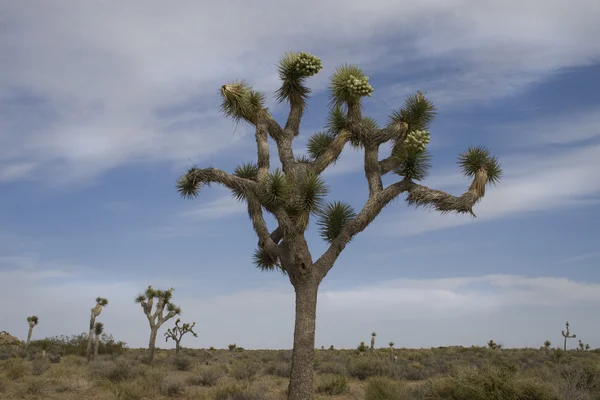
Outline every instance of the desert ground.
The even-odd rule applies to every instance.
[[[146,362],[147,349],[129,349],[111,339],[101,343],[98,357],[88,364],[85,358],[85,334],[68,338],[32,342],[26,354],[22,348],[5,346],[0,348],[0,399],[140,400],[162,399],[271,400],[285,399],[292,350],[196,349],[183,348],[178,355],[172,350],[160,349],[152,366]],[[389,399],[440,400],[549,400],[553,399],[600,400],[600,349],[585,351],[564,351],[558,348],[520,349],[494,349],[484,346],[467,347],[444,347],[429,349],[377,348],[372,351],[316,349],[314,399],[352,399],[385,400]]]

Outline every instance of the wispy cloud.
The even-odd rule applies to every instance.
[[[217,219],[242,213],[247,210],[245,203],[239,201],[231,195],[226,195],[204,204],[194,209],[186,211],[180,214],[182,217],[191,217],[201,219]]]
[[[584,314],[600,306],[600,285],[577,282],[563,278],[547,277],[532,278],[509,275],[484,276],[426,280],[395,280],[338,290],[327,289],[327,279],[320,292],[317,321],[317,343],[351,348],[375,330],[384,342],[392,340],[402,347],[423,347],[453,344],[483,344],[492,337],[508,346],[538,346],[568,318],[577,333],[593,346],[599,346],[600,342],[593,342],[600,331],[600,323]],[[0,310],[5,329],[21,337],[26,331],[22,316],[32,313],[39,315],[42,322],[36,332],[37,337],[84,332],[89,302],[98,294],[107,297],[111,302],[101,317],[108,331],[133,346],[145,346],[148,333],[142,312],[132,299],[145,284],[127,281],[100,283],[83,280],[58,283],[38,280],[26,275],[15,276],[0,270],[0,301],[14,306]],[[183,320],[199,322],[199,337],[184,344],[191,347],[225,346],[233,341],[247,348],[291,348],[294,300],[291,285],[285,284],[259,290],[232,292],[211,296],[176,290],[174,301],[183,307]],[[162,279],[154,282],[156,287],[170,287],[174,282]],[[528,327],[517,331],[502,328],[516,325]],[[443,338],[431,333],[445,331]]]
[[[586,253],[573,256],[559,261],[558,263],[561,264],[569,264],[587,260],[600,259],[600,252],[589,252],[591,253]]]
[[[18,1],[5,4],[1,13],[11,21],[0,39],[0,50],[5,56],[0,82],[0,100],[4,112],[0,121],[0,179],[4,181],[31,178],[65,182],[86,181],[109,169],[132,162],[151,161],[181,162],[190,158],[198,162],[225,150],[242,152],[247,139],[243,126],[234,137],[231,123],[218,115],[217,87],[233,78],[249,78],[270,93],[275,89],[277,79],[273,64],[286,50],[310,50],[323,57],[325,70],[311,81],[317,92],[325,87],[330,71],[342,62],[361,63],[370,74],[395,68],[406,71],[434,72],[431,65],[449,65],[452,70],[438,80],[407,75],[405,79],[430,92],[436,103],[506,96],[561,69],[592,63],[600,54],[600,44],[587,38],[599,36],[597,1],[580,0],[566,4],[558,0],[507,1],[493,5],[475,5],[464,0],[411,3],[383,0],[364,4],[335,1],[324,3],[312,0],[301,4],[268,0],[260,9],[243,2],[206,4],[184,0],[175,8],[156,1],[142,3],[128,2],[109,9],[60,1],[34,9]],[[415,91],[404,81],[402,87],[376,88],[382,99],[404,98],[401,89]]]

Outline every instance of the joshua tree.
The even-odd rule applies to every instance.
[[[233,344],[229,344],[228,347],[230,351],[234,351],[236,349],[237,345],[235,343]]]
[[[99,339],[102,334],[104,330],[104,324],[100,322],[96,322],[94,326],[94,350],[92,359],[94,359],[98,354],[99,343]]]
[[[279,270],[287,275],[295,291],[296,298],[294,338],[288,400],[311,399],[313,378],[317,297],[319,285],[349,242],[369,225],[390,202],[404,194],[409,205],[428,207],[443,213],[451,212],[474,215],[473,207],[484,195],[486,186],[499,180],[501,173],[500,163],[483,147],[471,147],[458,158],[463,174],[473,179],[466,193],[457,197],[416,183],[424,178],[430,165],[426,146],[429,141],[428,128],[436,113],[433,103],[420,92],[409,97],[403,107],[391,114],[386,126],[381,129],[374,119],[362,115],[362,98],[374,92],[367,77],[359,67],[345,64],[336,69],[330,80],[330,110],[326,132],[315,133],[308,141],[308,156],[297,156],[293,150],[293,140],[300,135],[300,125],[310,92],[305,80],[322,69],[321,61],[313,55],[301,52],[286,54],[279,63],[281,86],[276,92],[277,100],[289,103],[290,110],[285,125],[280,125],[265,106],[265,95],[255,90],[243,80],[221,86],[222,112],[237,122],[246,122],[256,128],[257,163],[242,164],[231,174],[219,169],[191,167],[179,178],[176,187],[183,198],[198,197],[201,187],[219,183],[228,188],[237,199],[246,203],[249,216],[258,239],[258,247],[254,255],[254,263],[262,270]],[[340,201],[324,204],[328,188],[320,175],[337,160],[347,143],[364,151],[364,169],[369,191],[369,198],[357,214],[349,204]],[[329,245],[318,259],[311,254],[305,236],[311,215],[318,217],[317,224],[321,235]],[[276,144],[281,169],[271,170],[269,138]],[[380,160],[379,149],[384,143],[392,143],[391,155]],[[277,224],[276,229],[269,230],[263,215],[265,211],[273,215]],[[382,177],[391,173],[401,176],[396,182],[384,187]]]
[[[358,344],[357,349],[361,355],[365,352],[366,352],[367,348],[364,341],[361,341],[359,345]]]
[[[174,329],[168,328],[165,334],[165,342],[170,338],[176,343],[176,353],[179,353],[180,349],[180,345],[183,335],[189,332],[195,337],[199,336],[192,330],[196,323],[195,322],[191,323],[193,324],[185,323],[180,327],[179,324],[181,320],[178,318],[175,323]]]
[[[95,321],[102,311],[103,307],[108,306],[108,301],[106,298],[96,297],[96,305],[91,310],[91,316],[89,328],[88,345],[87,343],[86,356],[88,363],[93,359],[94,349],[94,341]]]
[[[544,346],[547,351],[550,348],[551,344],[552,343],[548,340],[547,340],[544,342]]]
[[[389,347],[390,359],[392,358],[393,354],[393,350],[394,342],[389,341],[391,342],[388,343]]]
[[[157,334],[159,329],[163,323],[177,315],[181,315],[181,308],[174,305],[171,301],[172,295],[174,288],[165,291],[153,289],[151,285],[150,285],[143,294],[140,294],[136,297],[135,302],[140,304],[149,322],[151,333],[150,332],[148,362],[152,363],[154,360]],[[155,313],[152,312],[155,297],[157,299]],[[164,309],[167,308],[167,314],[164,314]]]
[[[372,332],[371,337],[370,353],[372,354],[374,350],[375,342],[376,332]]]
[[[564,345],[563,350],[566,351],[567,347],[567,340],[570,338],[576,338],[576,336],[575,334],[571,335],[570,334],[568,321],[566,321],[566,333],[565,331],[561,331],[561,333],[564,338]]]
[[[588,350],[590,350],[590,345],[589,344],[585,344],[585,348],[586,352]]]
[[[34,327],[38,324],[39,320],[40,319],[36,316],[30,316],[26,318],[29,325],[29,327],[26,344],[25,346],[25,350],[27,350],[31,340],[32,334]]]

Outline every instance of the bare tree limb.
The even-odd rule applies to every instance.
[[[338,159],[346,144],[349,140],[352,135],[350,131],[344,129],[337,135],[329,146],[327,150],[312,163],[313,168],[316,173],[319,174],[321,173],[334,162]]]
[[[419,185],[407,179],[394,183],[368,199],[360,213],[352,220],[346,224],[338,236],[330,245],[326,252],[316,261],[315,266],[318,270],[322,279],[332,267],[338,256],[354,236],[364,230],[377,216],[386,205],[400,194],[408,191],[407,202],[412,205],[430,207],[444,213],[453,212],[470,214],[475,217],[472,208],[484,195],[488,176],[486,170],[479,170],[467,191],[460,196],[454,196],[445,192],[431,189],[425,186]]]
[[[379,166],[378,156],[379,150],[379,145],[370,143],[371,144],[365,145],[364,160],[364,165],[365,175],[368,183],[369,191],[369,197],[372,197],[383,190],[383,186]]]

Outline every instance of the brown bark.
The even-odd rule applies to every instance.
[[[318,280],[310,277],[301,277],[305,279],[297,279],[295,285],[296,301],[294,338],[290,380],[288,391],[288,400],[307,400],[312,399],[313,395],[314,350],[315,344],[316,314],[318,287]]]
[[[158,331],[158,326],[151,326],[151,332],[149,342],[149,347],[148,360],[150,364],[154,361],[156,340]]]
[[[93,315],[92,316],[90,323],[90,329],[88,338],[88,342],[86,350],[86,357],[88,362],[92,361],[93,357],[93,350],[94,330],[94,325],[95,319]]]
[[[93,360],[98,355],[99,343],[99,335],[96,335],[94,341],[94,345]]]
[[[30,323],[28,334],[26,343],[25,350],[27,350],[31,340],[33,328],[33,327]]]

